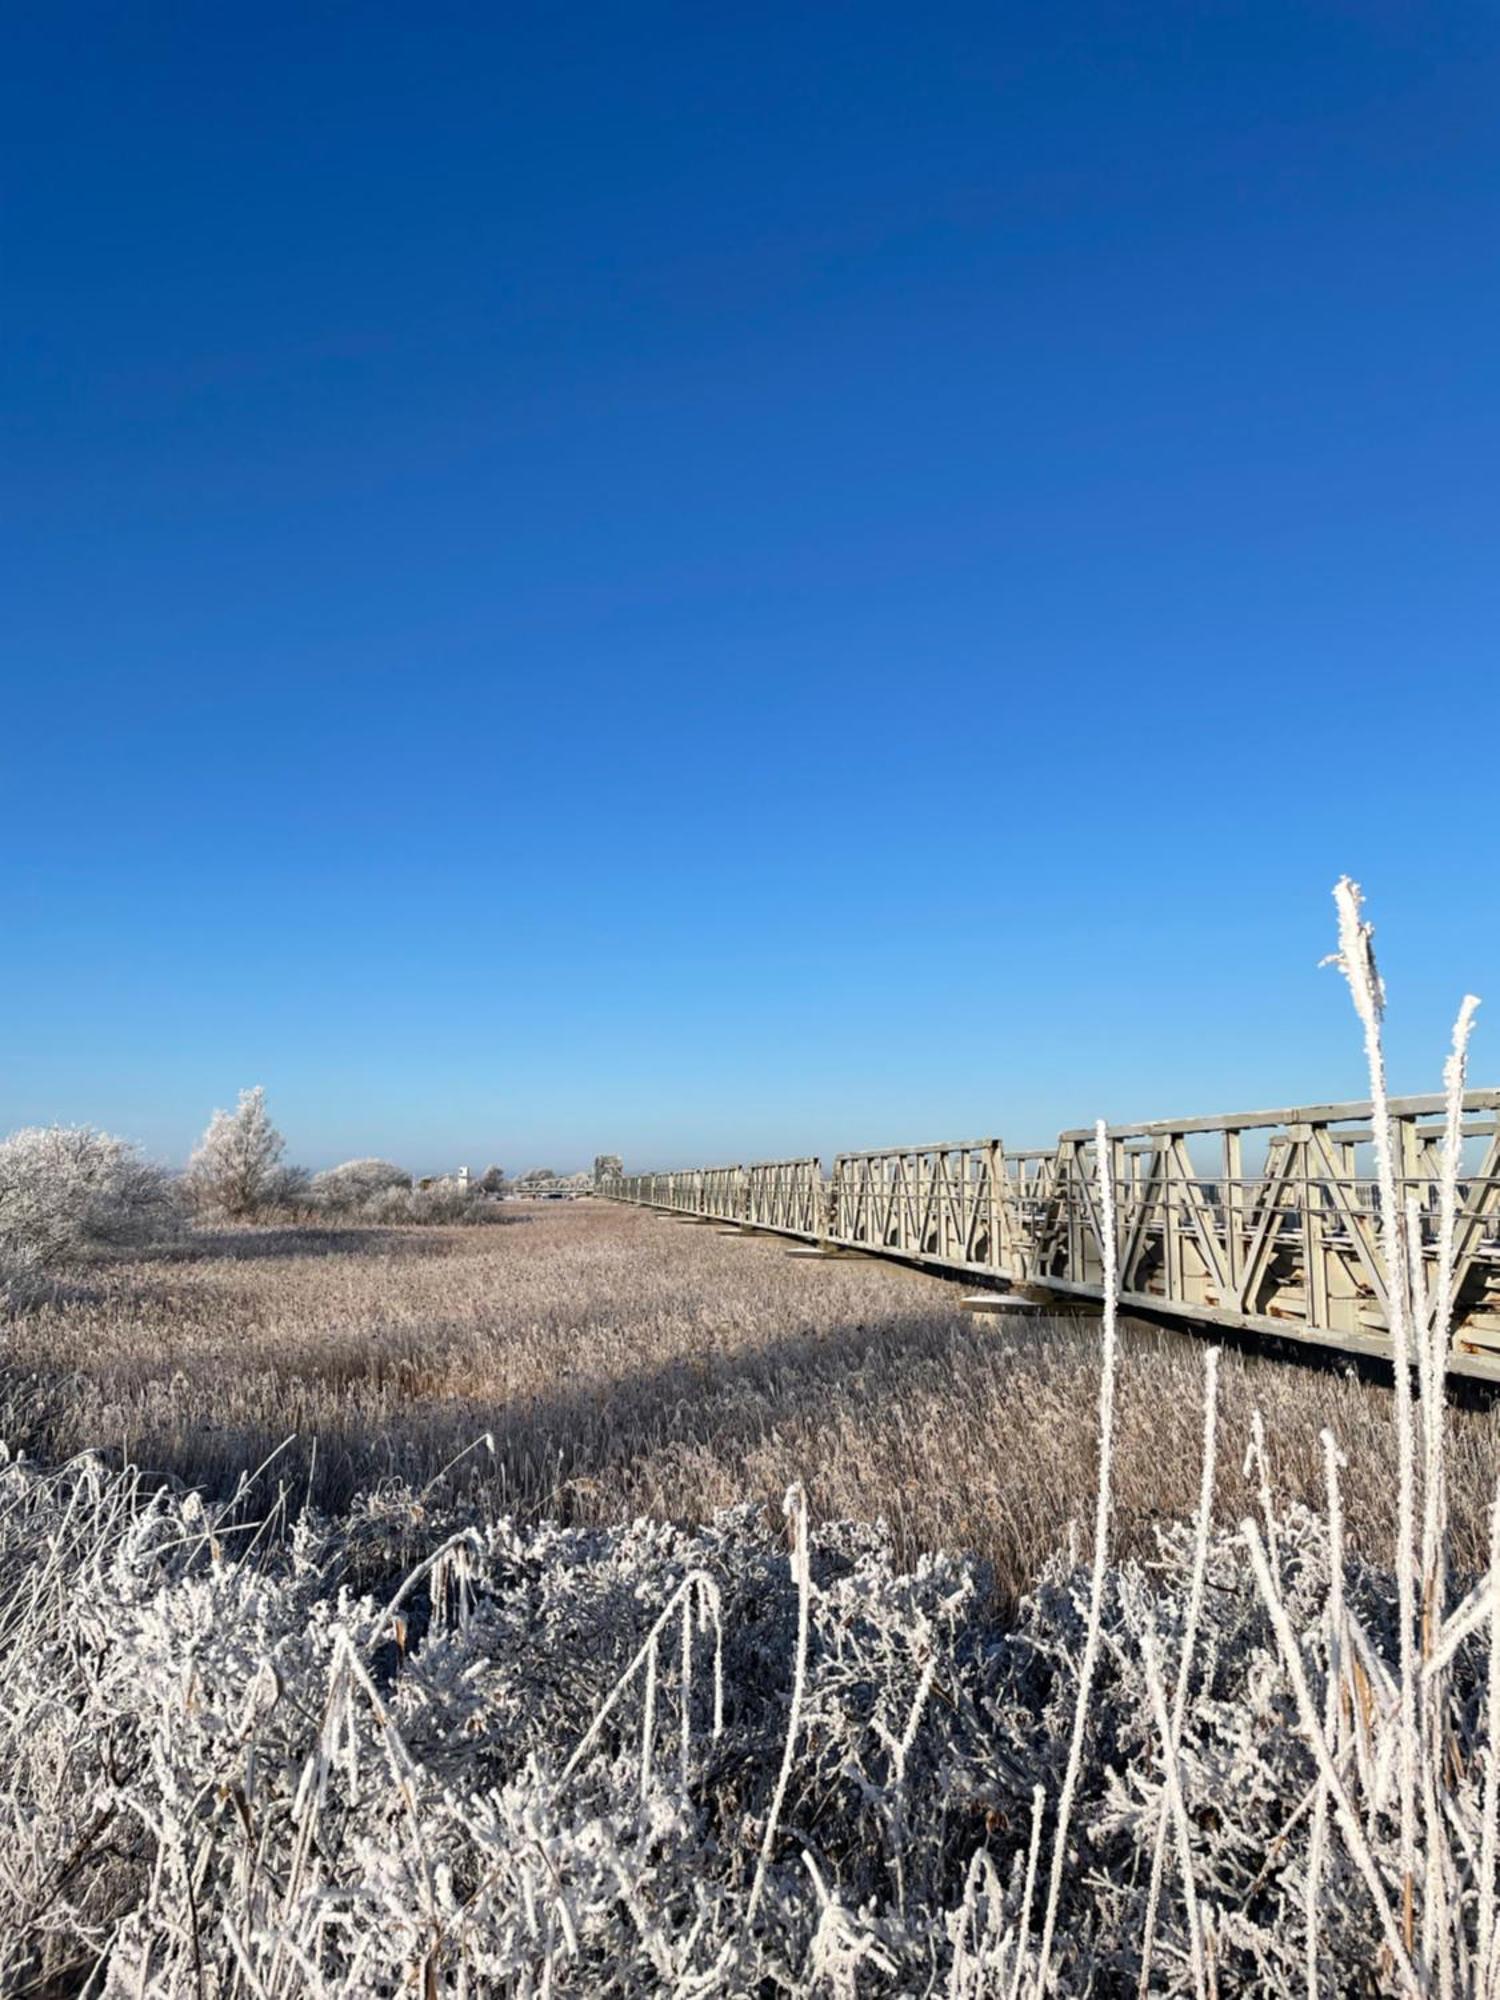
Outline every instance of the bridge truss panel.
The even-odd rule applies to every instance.
[[[999,1141],[985,1140],[944,1145],[885,1149],[837,1156],[831,1192],[831,1239],[841,1246],[885,1251],[973,1269],[998,1270],[1006,1247],[999,1203],[1002,1184],[998,1168]]]
[[[827,1192],[819,1160],[815,1157],[752,1164],[745,1168],[745,1211],[742,1219],[750,1226],[817,1240],[824,1238],[827,1231]]]

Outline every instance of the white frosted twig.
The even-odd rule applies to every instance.
[[[746,1926],[754,1921],[763,1890],[780,1814],[793,1763],[804,1695],[809,1635],[811,1586],[806,1495],[799,1481],[792,1484],[785,1497],[784,1510],[793,1527],[792,1574],[798,1590],[798,1617],[792,1698],[782,1762],[767,1819],[746,1912]]]
[[[596,1712],[588,1729],[578,1743],[556,1781],[558,1789],[567,1781],[595,1741],[625,1691],[649,1657],[653,1657],[657,1641],[688,1594],[696,1588],[702,1593],[700,1601],[711,1605],[717,1632],[720,1624],[718,1591],[713,1579],[704,1572],[694,1570],[683,1579],[651,1627],[640,1647]],[[716,1736],[723,1723],[718,1681],[719,1668],[716,1654]]]
[[[1434,1676],[1449,1664],[1460,1645],[1494,1615],[1500,1603],[1495,1574],[1485,1575],[1445,1622],[1423,1666],[1424,1676]]]
[[[1204,1597],[1216,1472],[1218,1363],[1219,1349],[1211,1346],[1205,1357],[1204,1428],[1199,1500],[1196,1518],[1187,1614],[1171,1717],[1170,1749],[1174,1759],[1180,1752],[1193,1657]],[[1148,1991],[1164,1866],[1167,1831],[1167,1807],[1164,1799],[1157,1826],[1142,1946],[1142,1962],[1138,1991],[1142,2000]]]
[[[1422,1645],[1423,1803],[1427,1827],[1427,1866],[1423,1938],[1429,1973],[1435,1964],[1440,2000],[1453,1993],[1453,1951],[1465,1952],[1463,1934],[1443,1916],[1462,1907],[1454,1879],[1456,1864],[1442,1803],[1445,1717],[1447,1713],[1446,1668],[1429,1669],[1447,1599],[1447,1497],[1445,1376],[1452,1335],[1459,1174],[1461,1170],[1467,1057],[1477,999],[1469,994],[1460,1005],[1444,1070],[1445,1114],[1438,1187],[1438,1230],[1435,1298],[1430,1300],[1422,1286],[1418,1344],[1425,1359],[1422,1384],[1423,1406]],[[1414,1269],[1423,1270],[1419,1222],[1412,1226]]]
[[[1342,1512],[1338,1473],[1343,1460],[1331,1430],[1322,1430],[1329,1531],[1330,1594],[1326,1615],[1328,1664],[1323,1726],[1336,1763],[1338,1758],[1344,1622],[1344,1545]],[[1320,2000],[1318,1978],[1318,1950],[1323,1862],[1325,1849],[1329,1795],[1321,1777],[1317,1780],[1310,1832],[1305,1903],[1307,2000]]]
[[[1038,1783],[1033,1789],[1031,1825],[1014,1969],[1007,2000],[1018,2000],[1024,1968],[1026,1943],[1029,1934],[1038,1867],[1045,1788]]]
[[[1401,1858],[1408,1909],[1416,1874],[1416,1809],[1419,1744],[1415,1650],[1416,1581],[1415,1576],[1414,1429],[1411,1389],[1412,1356],[1406,1269],[1381,1030],[1385,992],[1375,963],[1372,926],[1363,920],[1361,890],[1346,876],[1333,891],[1339,920],[1339,962],[1362,1026],[1371,1087],[1373,1143],[1381,1209],[1380,1220],[1394,1371],[1394,1415],[1398,1461],[1396,1572],[1399,1636],[1399,1757]]]
[[[1153,1614],[1147,1605],[1140,1632],[1143,1667],[1157,1730],[1162,1742],[1162,1762],[1165,1810],[1170,1815],[1176,1835],[1188,1928],[1190,1958],[1197,2000],[1205,2000],[1207,1984],[1200,1917],[1192,1865],[1191,1838],[1181,1789],[1179,1761],[1157,1657]]]
[[[949,2000],[959,2000],[968,1991],[969,1949],[969,1932],[975,1921],[974,1906],[977,1886],[982,1878],[991,1901],[992,1913],[1002,1907],[1003,1889],[995,1866],[987,1850],[981,1846],[971,1855],[953,1928],[954,1950],[950,1966],[947,1990]]]
[[[654,1634],[648,1645],[645,1667],[642,1714],[640,1793],[643,1803],[649,1794],[653,1745],[655,1731],[658,1653],[658,1643]]]
[[[1465,995],[1455,1021],[1450,1052],[1444,1071],[1445,1103],[1445,1126],[1441,1152],[1437,1285],[1437,1332],[1446,1335],[1451,1320],[1457,1211],[1457,1183],[1461,1169],[1463,1102],[1466,1087],[1468,1052],[1476,1010],[1481,1003],[1475,995]]]
[[[1462,1161],[1463,1104],[1466,1085],[1468,1049],[1479,999],[1470,994],[1464,998],[1455,1021],[1450,1052],[1444,1067],[1445,1118],[1440,1157],[1436,1292],[1428,1327],[1427,1403],[1424,1410],[1423,1567],[1425,1600],[1424,1651],[1428,1651],[1443,1613],[1447,1585],[1445,1533],[1447,1516],[1444,1379],[1452,1335],[1458,1184]]]
[[[1089,1612],[1069,1754],[1058,1805],[1044,1922],[1033,1990],[1039,2000],[1045,1991],[1058,1910],[1072,1807],[1081,1767],[1092,1685],[1101,1641],[1102,1610],[1108,1558],[1117,1342],[1118,1284],[1114,1189],[1106,1127],[1102,1120],[1096,1124],[1095,1143],[1100,1206],[1103,1306],[1102,1358],[1099,1409],[1099,1462]]]
[[[434,1551],[411,1570],[381,1612],[369,1625],[367,1643],[373,1643],[387,1632],[394,1615],[420,1581],[430,1573],[440,1569],[459,1548],[466,1547],[477,1553],[483,1550],[477,1530],[469,1526],[450,1536]],[[435,1582],[433,1595],[436,1600],[442,1595]]]
[[[682,1603],[680,1645],[681,1706],[680,1723],[680,1770],[682,1786],[686,1788],[689,1775],[693,1654],[692,1649],[693,1626],[692,1611],[692,1592],[685,1594]]]
[[[1331,1430],[1325,1428],[1320,1435],[1324,1455],[1326,1500],[1329,1533],[1330,1594],[1329,1607],[1329,1682],[1336,1693],[1342,1685],[1346,1607],[1344,1574],[1345,1552],[1344,1524],[1339,1474],[1347,1463]],[[1339,1710],[1335,1701],[1333,1711],[1336,1722]]]
[[[721,1603],[717,1584],[704,1573],[700,1573],[698,1585],[699,1618],[698,1627],[701,1634],[711,1621],[714,1633],[714,1663],[712,1735],[715,1740],[722,1736],[724,1723],[723,1692],[723,1624]]]
[[[1481,1992],[1488,1992],[1500,1976],[1500,1953],[1497,1949],[1496,1901],[1497,1868],[1500,1864],[1500,1593],[1495,1585],[1500,1575],[1500,1486],[1498,1484],[1490,1521],[1490,1577],[1488,1595],[1490,1626],[1487,1668],[1486,1731],[1481,1816],[1481,1840],[1478,1891],[1478,1936]]]

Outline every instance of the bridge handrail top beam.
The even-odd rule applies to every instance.
[[[972,1152],[1003,1146],[999,1138],[984,1138],[946,1141],[932,1144],[900,1145],[839,1151],[834,1163],[919,1154],[937,1154],[963,1151]]]
[[[1105,1126],[1106,1135],[1111,1141],[1261,1130],[1306,1124],[1319,1126],[1370,1125],[1374,1105],[1366,1099]],[[1052,1160],[1059,1146],[1092,1142],[1097,1134],[1093,1126],[1062,1130],[1053,1146],[1010,1149],[997,1136],[846,1150],[833,1155],[833,1167],[877,1159],[978,1152],[994,1148],[1009,1162]],[[712,1166],[646,1170],[619,1177],[629,1182],[689,1173],[732,1173],[820,1167],[821,1155],[808,1155],[748,1162],[727,1162]],[[1396,1118],[1439,1117],[1446,1112],[1446,1096],[1437,1093],[1388,1099],[1388,1111]],[[1476,1088],[1465,1092],[1462,1102],[1464,1113],[1500,1113],[1500,1088]],[[1369,1139],[1367,1131],[1333,1135],[1357,1142]]]
[[[1371,1121],[1374,1106],[1369,1099],[1106,1126],[1107,1136],[1113,1140],[1273,1128],[1293,1124],[1338,1124]],[[843,1150],[834,1155],[834,1165],[877,1159],[981,1151],[994,1146],[1012,1161],[1053,1158],[1057,1145],[1092,1141],[1096,1136],[1094,1126],[1061,1131],[1055,1146],[1010,1149],[998,1138],[977,1138]],[[1446,1110],[1446,1097],[1441,1094],[1389,1098],[1388,1109],[1396,1117],[1441,1116]],[[1474,1089],[1464,1093],[1463,1106],[1466,1113],[1500,1110],[1500,1089]]]
[[[1299,1124],[1325,1125],[1371,1120],[1374,1108],[1370,1099],[1189,1118],[1106,1126],[1106,1134],[1111,1139],[1198,1134],[1219,1131],[1236,1131]],[[1446,1109],[1446,1097],[1442,1093],[1394,1098],[1386,1100],[1390,1114],[1397,1117],[1442,1115]],[[1500,1110],[1500,1089],[1474,1089],[1464,1093],[1464,1111]],[[1092,1126],[1067,1130],[1059,1134],[1059,1144],[1094,1140],[1095,1130]]]

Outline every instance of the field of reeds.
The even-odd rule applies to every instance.
[[[0,1390],[0,1436],[49,1465],[88,1449],[225,1498],[245,1472],[272,1457],[265,1488],[335,1513],[385,1481],[440,1488],[495,1516],[591,1525],[638,1516],[695,1523],[747,1498],[777,1506],[791,1480],[804,1481],[815,1519],[886,1520],[900,1563],[937,1550],[978,1554],[1002,1602],[1013,1604],[1059,1547],[1089,1548],[1097,1468],[1098,1317],[1003,1321],[964,1314],[955,1284],[880,1262],[794,1260],[775,1237],[732,1237],[625,1206],[582,1202],[510,1206],[492,1228],[207,1231],[156,1260],[96,1263],[9,1327]],[[1250,1351],[1223,1354],[1219,1397],[1226,1445],[1216,1506],[1224,1523],[1239,1518],[1255,1489],[1243,1470],[1255,1411],[1262,1413],[1278,1492],[1315,1505],[1324,1490],[1320,1430],[1331,1423],[1349,1458],[1350,1515],[1359,1536],[1388,1547],[1397,1487],[1388,1386]],[[1188,1515],[1198,1495],[1203,1339],[1128,1322],[1124,1327],[1116,1441],[1115,1548],[1149,1556],[1156,1524]],[[1482,1409],[1454,1412],[1450,1465],[1456,1560],[1473,1568],[1486,1541],[1494,1471],[1492,1418]]]
[[[1407,1258],[1388,1157],[1378,1160],[1398,1368],[1385,1384],[1104,1319],[966,1320],[942,1281],[868,1261],[790,1261],[779,1246],[596,1203],[525,1211],[496,1228],[230,1229],[78,1265],[8,1318],[0,1383],[0,1637],[0,1995],[188,1996],[897,1995],[1489,1995],[1500,1992],[1500,1559],[1493,1414],[1443,1397],[1447,1294]],[[1343,887],[1340,950],[1368,1044],[1381,1149],[1380,994],[1354,891]],[[1451,1256],[1468,1009],[1451,1054],[1442,1242]]]

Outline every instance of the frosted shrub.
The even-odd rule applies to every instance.
[[[744,1991],[766,1977],[787,1990],[813,1990],[813,1963],[867,1962],[883,1990],[949,1957],[943,1897],[960,1886],[971,1850],[1017,1811],[1009,1680],[1036,1674],[1031,1647],[983,1641],[972,1572],[946,1560],[897,1576],[879,1531],[841,1526],[812,1536],[805,1591],[759,1518],[742,1509],[693,1534],[643,1524],[596,1532],[454,1524],[405,1582],[390,1566],[415,1517],[413,1496],[386,1493],[337,1523],[308,1520],[273,1552],[235,1558],[227,1522],[85,1459],[48,1478],[13,1465],[0,1485],[0,1575],[13,1676],[0,1723],[0,1990],[99,1961],[102,1989],[191,1994],[243,1974],[252,1992],[381,1995],[398,1965],[426,1992]],[[787,1735],[787,1664],[802,1601],[813,1677],[754,1926],[745,1904]]]
[[[333,1214],[353,1214],[389,1192],[405,1191],[411,1189],[411,1176],[391,1162],[373,1158],[348,1161],[314,1175],[308,1191],[314,1205]]]
[[[180,1217],[168,1177],[126,1141],[88,1128],[25,1128],[0,1142],[0,1268],[22,1283],[28,1274],[102,1248],[137,1247],[172,1233]]]
[[[216,1111],[189,1163],[185,1183],[189,1196],[201,1210],[237,1219],[246,1219],[291,1199],[301,1188],[292,1186],[281,1163],[285,1143],[266,1112],[264,1087],[256,1086],[241,1093],[235,1112]]]
[[[488,1217],[493,1211],[492,1206],[481,1198],[473,1187],[448,1181],[412,1190],[408,1205],[408,1219],[417,1222],[441,1223],[450,1222],[465,1222]]]
[[[371,1194],[361,1203],[358,1213],[362,1219],[391,1225],[463,1223],[496,1219],[494,1204],[484,1199],[474,1188],[462,1186],[455,1182],[438,1182],[428,1187],[391,1186]]]

